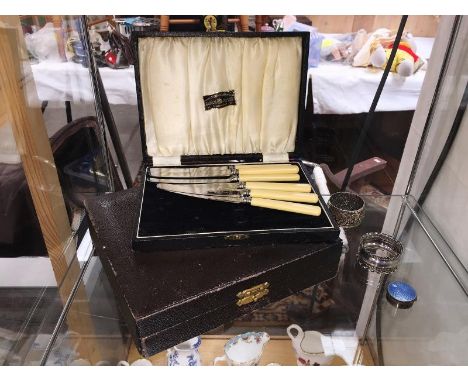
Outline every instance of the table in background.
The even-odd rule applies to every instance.
[[[382,69],[370,67],[365,68],[355,67],[338,62],[327,62],[321,61],[318,67],[308,69],[308,80],[312,82],[312,87],[314,110],[314,114],[348,114],[367,113],[370,107],[383,73]],[[394,111],[415,110],[425,76],[426,71],[421,69],[410,77],[404,78],[394,73],[390,73],[375,111]],[[415,41],[418,48],[417,53],[426,60],[430,59],[434,38],[415,37]]]
[[[95,102],[88,68],[73,62],[57,62],[43,61],[37,64],[31,65],[35,81],[39,99],[42,101],[57,101],[61,102],[70,101],[74,103],[93,103]],[[135,78],[133,66],[121,69],[114,69],[107,67],[99,68],[104,87],[110,104],[118,104],[137,105]]]
[[[339,63],[321,62],[317,68],[309,68],[308,77],[312,82],[312,90],[314,101],[314,114],[350,114],[367,112],[370,106],[382,74],[382,70],[373,68],[358,68]],[[93,94],[88,69],[79,64],[71,62],[56,62],[44,61],[31,66],[36,84],[38,94],[40,101],[48,101],[94,102]],[[406,79],[392,73],[388,79],[376,111],[388,111],[411,110],[415,109],[425,75],[425,70],[421,70]],[[106,93],[110,104],[122,104],[133,105],[137,104],[134,68],[132,66],[123,69],[99,68]],[[434,39],[428,38],[416,38],[416,43],[420,46],[421,56],[427,59],[430,55]]]

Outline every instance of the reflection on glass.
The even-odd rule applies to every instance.
[[[468,297],[461,282],[461,275],[454,272],[461,270],[452,268],[449,261],[453,261],[453,255],[441,236],[411,196],[405,199],[405,210],[409,212],[405,217],[398,236],[404,246],[403,256],[397,271],[386,279],[373,316],[367,338],[376,362],[383,365],[466,365],[466,359],[464,348],[468,340]],[[385,288],[390,281],[402,281],[408,283],[416,290],[417,301],[408,309],[398,309],[386,299]]]
[[[69,70],[57,81],[56,70],[67,63],[66,36],[77,36],[75,18],[64,18],[57,16],[0,16],[0,23],[0,275],[0,364],[38,364],[44,354],[60,314],[80,274],[83,261],[89,253],[90,240],[83,235],[86,231],[83,202],[86,195],[99,194],[109,190],[109,181],[105,150],[102,145],[101,130],[97,122],[94,99],[78,100],[71,116],[70,92],[64,88],[72,89],[72,95],[85,91],[92,95],[91,84],[87,68],[80,76]],[[73,330],[79,332],[90,325],[86,318],[71,315],[67,320]],[[86,290],[77,290],[78,294],[86,301]],[[42,65],[44,75],[38,75],[36,69]],[[77,257],[77,248],[81,248],[81,263]]]
[[[367,364],[372,361],[366,349],[359,346],[354,333],[366,285],[361,279],[355,268],[357,252],[361,235],[367,232],[381,231],[386,211],[385,205],[389,203],[390,196],[377,197],[365,195],[367,210],[362,224],[358,227],[346,230],[347,245],[348,249],[338,272],[337,277],[329,281],[306,289],[297,294],[257,310],[202,335],[201,355],[212,337],[219,338],[212,343],[219,347],[222,355],[222,346],[228,338],[243,333],[253,331],[265,331],[271,336],[279,336],[268,345],[278,349],[275,357],[266,350],[261,363],[277,362],[285,364],[297,364],[294,349],[286,331],[287,327],[294,323],[308,331],[317,331],[337,342],[347,344],[346,353],[348,363]],[[82,339],[90,346],[100,347],[102,354],[109,352],[112,341],[117,341],[118,336],[124,333],[124,338],[131,339],[122,328],[126,328],[126,322],[116,309],[112,315],[110,310],[105,314],[99,315],[93,310],[92,306],[119,305],[109,285],[109,290],[95,289],[95,294],[90,296],[90,306],[93,322],[99,321],[109,329],[106,335],[98,335],[104,326],[96,323],[97,333]],[[68,345],[63,345],[60,339],[53,346],[53,356],[46,364],[55,364],[59,362],[86,362],[72,353]],[[87,290],[91,288],[94,278],[106,280],[103,286],[107,286],[107,277],[98,259],[87,269],[83,282]],[[118,355],[130,363],[141,357],[133,344],[128,349]],[[160,365],[167,363],[165,351],[149,359],[155,364]],[[111,354],[107,353],[107,357],[99,360],[115,364],[119,361]],[[63,325],[60,330],[64,337],[69,332],[67,326]],[[331,364],[343,365],[344,361],[337,357]],[[205,358],[203,362],[210,364],[213,359]],[[74,302],[70,310],[76,310]],[[401,201],[401,196],[395,198]]]
[[[38,364],[43,360],[50,365],[89,364],[115,364],[126,357],[131,362],[139,357],[134,347],[128,348],[128,330],[118,311],[115,298],[97,257],[85,262],[77,258],[75,250],[91,245],[85,235],[83,201],[86,196],[108,191],[111,177],[107,165],[112,162],[103,143],[104,135],[95,111],[95,101],[87,67],[89,58],[77,32],[78,18],[73,16],[34,16],[2,17],[0,33],[1,79],[21,78],[22,100],[0,91],[0,365]],[[272,335],[286,336],[285,328],[294,321],[307,329],[353,337],[366,285],[355,266],[359,239],[365,232],[380,232],[391,197],[382,195],[391,192],[425,72],[421,70],[405,81],[392,74],[386,86],[404,91],[390,100],[384,97],[366,146],[361,156],[363,170],[350,186],[366,196],[366,217],[360,226],[346,231],[348,250],[336,278],[246,316],[215,330],[211,334],[230,336],[251,330],[267,331]],[[382,297],[379,301],[378,316],[373,318],[368,340],[375,359],[387,364],[463,364],[463,344],[467,342],[466,296],[454,275],[448,246],[424,213],[413,200],[406,199],[412,210],[403,205],[403,225],[398,236],[405,246],[404,258],[400,267],[390,278],[410,281],[418,293],[418,300],[410,310],[397,310]],[[379,70],[348,67],[329,58],[327,62],[323,62],[308,71],[313,83],[314,111],[305,137],[306,158],[329,165],[333,176],[346,168],[353,144],[362,127],[362,113],[368,111],[375,88],[364,89],[362,98],[352,93],[359,88],[351,82],[358,75],[380,79]],[[90,18],[90,24],[95,23],[90,38],[112,110],[125,128],[121,135],[132,161],[130,166],[134,175],[138,170],[141,160],[133,67],[129,58],[107,53],[118,42],[109,40],[110,31],[97,15]],[[424,25],[416,39],[419,55],[426,60],[430,55],[438,20],[433,16],[423,16],[412,25]],[[76,293],[55,337],[51,337],[59,317],[72,291]],[[321,33],[339,32],[326,29],[327,25],[342,25],[337,21],[320,24],[321,17],[313,20]],[[14,105],[22,105],[26,124],[18,123],[20,116],[12,111]],[[41,134],[24,140],[24,125]],[[351,74],[339,81],[333,68],[339,66],[341,72]],[[349,95],[338,98],[330,87],[336,86]],[[320,80],[328,84],[329,94],[321,93]],[[82,280],[75,286],[85,263],[87,267]],[[374,157],[382,158],[386,165],[372,163]],[[379,24],[378,15],[370,22],[365,23],[370,26]],[[338,189],[340,177],[330,177]],[[441,258],[438,248],[448,257]],[[405,91],[412,84],[415,91]],[[32,155],[27,149],[38,149]],[[165,361],[160,355],[156,362]]]

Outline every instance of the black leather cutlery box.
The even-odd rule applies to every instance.
[[[312,169],[299,160],[295,149],[300,136],[305,100],[309,33],[150,33],[136,32],[131,36],[136,58],[135,71],[143,151],[146,171],[142,187],[90,199],[86,203],[94,243],[137,348],[143,356],[149,356],[315,284],[331,279],[336,275],[342,248],[338,227],[331,217],[312,175]],[[236,204],[200,199],[161,190],[147,177],[150,168],[160,166],[203,166],[217,164],[258,163],[294,163],[300,167],[300,182],[310,184],[318,195],[322,214],[317,217],[255,207],[248,204]]]
[[[264,245],[190,250],[175,249],[164,251],[149,251],[137,254],[132,248],[132,228],[138,218],[138,210],[141,194],[141,187],[88,199],[85,203],[90,223],[90,231],[98,255],[115,294],[119,307],[139,352],[146,357],[206,332],[254,310],[279,300],[301,290],[334,277],[336,273],[341,251],[341,240],[306,243],[278,243],[274,239]]]

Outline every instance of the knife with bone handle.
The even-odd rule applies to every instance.
[[[277,200],[306,203],[318,203],[318,197],[315,193],[305,192],[284,191],[271,189],[257,188],[252,189],[248,187],[248,182],[246,187],[241,189],[232,187],[227,187],[222,184],[217,185],[209,184],[164,184],[160,183],[156,186],[163,190],[186,194],[215,197],[222,197],[255,198],[259,198]]]
[[[203,180],[199,181],[172,179],[160,179],[157,181],[153,179],[150,179],[151,182],[161,184],[177,185],[178,184],[182,185],[205,186],[220,187],[225,190],[231,190],[229,191],[247,189],[252,190],[256,189],[282,191],[285,192],[308,193],[312,192],[312,186],[307,183],[274,182],[241,182],[231,183],[221,180],[204,182]]]
[[[198,184],[211,183],[217,183],[222,182],[227,183],[250,182],[296,182],[300,180],[300,175],[296,173],[284,174],[246,174],[232,175],[228,177],[205,177],[207,178],[199,177],[160,177],[152,175],[150,170],[149,181],[160,183]]]
[[[252,190],[256,189],[269,190],[283,191],[287,192],[291,192],[310,193],[312,190],[312,186],[307,183],[285,183],[277,182],[279,183],[273,182],[238,182],[238,188],[246,188]]]
[[[150,176],[157,178],[227,178],[235,176],[264,175],[274,175],[299,174],[299,166],[292,164],[266,164],[264,165],[220,165],[202,166],[194,167],[190,166],[170,167],[158,167],[150,168]]]
[[[214,196],[210,195],[193,194],[175,191],[169,191],[167,188],[165,191],[171,192],[190,197],[233,203],[245,203],[253,206],[283,211],[312,216],[320,216],[321,212],[321,207],[313,205],[280,200],[267,199],[248,196],[222,196],[218,195]]]

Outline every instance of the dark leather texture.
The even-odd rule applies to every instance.
[[[132,334],[137,348],[143,356],[149,356],[230,321],[253,310],[335,276],[341,252],[341,241],[292,244],[278,244],[273,238],[269,244],[255,246],[185,250],[176,250],[136,253],[132,248],[132,241],[141,200],[141,187],[87,199],[85,204],[90,222],[90,230],[96,248],[120,306],[121,311]],[[269,294],[257,301],[243,306],[237,306],[237,293],[265,282],[270,282]]]

